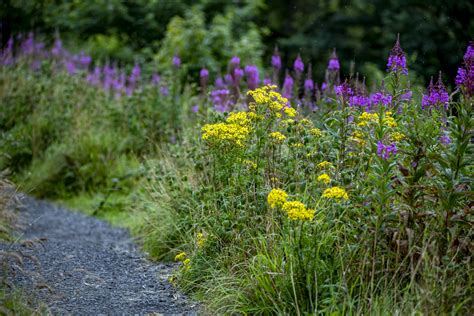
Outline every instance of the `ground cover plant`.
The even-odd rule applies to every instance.
[[[83,53],[75,55],[64,49],[59,38],[48,50],[30,34],[2,50],[0,127],[2,134],[1,168],[11,168],[17,181],[38,196],[66,200],[99,215],[120,209],[129,216],[117,220],[122,223],[134,216],[141,218],[132,228],[142,238],[144,247],[156,258],[183,262],[179,271],[170,281],[202,299],[211,312],[260,314],[441,313],[465,314],[472,310],[473,268],[472,158],[474,73],[474,44],[469,44],[452,90],[445,87],[442,73],[436,74],[426,88],[413,87],[419,82],[410,69],[398,38],[388,57],[386,73],[368,89],[364,76],[352,73],[344,78],[336,51],[331,54],[319,85],[313,81],[312,69],[298,55],[290,70],[285,70],[277,48],[267,71],[234,55],[222,77],[202,67],[197,84],[179,75],[182,68],[180,55],[168,56],[170,67],[158,75],[151,65],[116,66],[112,62],[99,64]]]

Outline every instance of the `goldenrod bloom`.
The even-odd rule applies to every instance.
[[[294,220],[312,220],[314,216],[314,210],[310,209],[307,209],[303,203],[298,201],[292,201],[288,202],[285,202],[282,207],[283,211],[287,213],[289,219]]]
[[[250,127],[232,123],[217,123],[215,124],[207,124],[202,127],[202,139],[207,141],[212,142],[224,141],[237,146],[242,147],[247,139],[251,131]]]
[[[287,200],[288,194],[284,191],[280,189],[272,189],[269,193],[267,197],[267,201],[271,208],[277,208],[282,206]]]
[[[370,122],[377,122],[379,119],[379,117],[377,113],[375,113],[363,112],[358,118],[359,122],[358,125],[361,126],[365,126]]]
[[[286,136],[279,132],[273,132],[269,134],[271,138],[275,141],[279,143],[282,143],[286,138]]]
[[[175,256],[174,260],[177,261],[184,261],[186,259],[187,255],[185,252],[181,252]]]
[[[327,185],[331,180],[328,174],[325,173],[318,176],[317,181],[326,183]]]
[[[397,142],[403,140],[405,137],[406,136],[402,133],[398,132],[394,132],[390,137],[392,141]]]
[[[198,248],[203,248],[204,245],[206,241],[206,238],[202,232],[198,232],[200,233],[197,233],[196,241]]]
[[[318,162],[317,167],[320,169],[324,169],[332,167],[332,163],[327,161],[323,161],[319,163]]]
[[[322,135],[323,135],[321,130],[317,128],[314,128],[310,129],[310,134],[316,137],[317,138],[322,137]]]
[[[348,200],[348,195],[346,191],[342,188],[335,186],[337,187],[332,187],[325,190],[324,191],[322,195],[323,197],[332,199],[341,200],[341,199]]]

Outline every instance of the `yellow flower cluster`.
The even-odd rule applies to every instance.
[[[198,248],[203,248],[203,247],[205,244],[207,239],[206,238],[202,232],[198,232],[196,237],[196,241]]]
[[[318,162],[317,166],[319,169],[323,169],[330,168],[332,167],[332,163],[327,161],[323,161],[319,163]]]
[[[202,139],[211,142],[216,142],[223,141],[241,147],[243,147],[252,129],[248,126],[240,124],[230,123],[217,123],[215,124],[207,124],[202,127]]]
[[[324,173],[317,177],[317,181],[322,182],[328,184],[331,180],[328,174]]]
[[[185,252],[181,252],[175,256],[174,260],[177,261],[184,261],[186,259],[187,255]]]
[[[257,119],[257,114],[253,112],[231,112],[226,120],[227,122],[228,123],[233,124],[237,124],[243,126],[247,126],[251,125],[251,123]]]
[[[269,134],[272,139],[276,142],[278,143],[282,143],[286,138],[287,137],[282,134],[283,133],[277,132],[273,132]]]
[[[267,197],[267,201],[271,208],[277,208],[282,206],[287,200],[288,194],[284,191],[280,189],[272,189],[268,195]]]
[[[284,113],[289,117],[295,117],[297,113],[297,112],[294,108],[290,107],[285,107],[284,109]]]
[[[359,122],[358,125],[360,126],[364,126],[369,125],[367,124],[371,122],[373,123],[378,121],[379,119],[379,117],[377,113],[375,113],[363,112],[358,118]]]
[[[406,136],[402,133],[398,132],[394,132],[390,137],[392,141],[397,142],[398,142],[404,139],[405,137]]]
[[[321,130],[317,128],[314,128],[310,129],[310,134],[316,137],[317,138],[322,137],[322,135],[323,135]]]
[[[257,164],[253,161],[246,159],[241,162],[249,168],[249,169],[253,169],[253,170],[257,169]]]
[[[300,148],[304,147],[304,144],[302,143],[297,142],[299,143],[292,143],[290,146],[294,148]]]
[[[254,99],[257,105],[263,105],[267,106],[270,111],[274,113],[277,117],[281,117],[281,110],[289,117],[293,117],[297,115],[297,111],[293,108],[287,105],[289,102],[287,98],[285,98],[278,92],[274,91],[277,87],[274,85],[268,85],[263,87],[252,90],[246,93]],[[251,109],[256,110],[252,105]]]
[[[301,202],[297,201],[288,201],[290,202],[285,202],[282,207],[283,211],[287,213],[289,219],[294,220],[306,220],[310,221],[313,219],[314,215],[314,210],[310,209],[307,209],[305,205]]]
[[[389,127],[396,127],[397,125],[396,121],[395,120],[392,116],[392,112],[387,111],[386,113],[385,111],[385,116],[383,120],[383,124]]]
[[[342,188],[335,186],[337,187],[332,187],[325,190],[324,191],[322,195],[323,197],[331,199],[339,200],[344,199],[344,200],[348,200],[348,195],[346,191]]]
[[[366,140],[364,139],[364,135],[363,133],[359,131],[356,131],[352,133],[352,137],[351,137],[353,141],[354,141],[358,144],[362,146],[365,146],[366,144]]]

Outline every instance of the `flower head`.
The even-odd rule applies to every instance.
[[[179,68],[181,64],[181,60],[179,56],[178,55],[174,55],[172,61],[173,66],[177,68]]]
[[[187,254],[185,252],[181,252],[175,256],[174,260],[177,261],[182,261],[186,260]]]
[[[422,109],[433,107],[443,106],[447,111],[449,103],[449,96],[447,91],[442,81],[442,76],[440,71],[438,82],[434,86],[432,77],[430,83],[427,90],[427,94],[423,94],[422,99]]]
[[[285,202],[282,207],[282,210],[286,212],[290,220],[294,220],[311,221],[314,217],[314,210],[310,209],[307,209],[303,203],[298,201],[288,201],[290,202]]]
[[[324,173],[317,177],[317,181],[322,182],[326,184],[328,184],[331,180],[328,174]]]
[[[336,53],[336,49],[334,47],[334,49],[328,63],[328,68],[327,66],[328,71],[334,72],[339,71],[340,67],[340,64]]]
[[[269,193],[267,197],[267,201],[271,208],[277,208],[281,207],[287,202],[288,194],[284,191],[280,189],[272,189]]]
[[[278,49],[276,46],[275,49],[274,53],[272,57],[272,67],[277,71],[279,71],[280,70],[282,65],[281,62],[281,58],[279,54]]]
[[[346,200],[348,200],[348,195],[346,191],[342,188],[336,186],[334,187],[333,187],[325,189],[322,195],[322,197],[330,199],[334,199],[339,201],[343,199]]]
[[[250,90],[253,90],[257,88],[259,83],[259,74],[258,69],[256,65],[247,65],[245,68],[245,73],[247,77],[247,81],[248,87]]]
[[[304,64],[302,60],[300,55],[298,54],[297,58],[295,59],[293,67],[297,75],[300,75],[304,70]]]
[[[388,60],[387,67],[387,71],[392,72],[397,74],[401,74],[408,75],[408,71],[407,67],[406,56],[400,45],[399,39],[399,35],[398,33],[396,42],[390,53]]]
[[[292,97],[294,80],[293,79],[289,74],[289,73],[287,70],[283,86],[283,93],[282,93],[284,97],[289,99]]]
[[[460,87],[467,97],[474,95],[474,42],[471,42],[468,46],[466,53],[464,55],[463,67],[459,67],[455,81],[457,86]]]
[[[268,135],[277,143],[282,143],[286,138],[286,136],[279,132],[273,132]]]
[[[232,68],[238,67],[240,64],[240,58],[237,56],[233,56],[230,61],[230,64]]]
[[[396,155],[397,153],[397,149],[394,142],[388,145],[383,144],[381,141],[378,141],[377,146],[377,155],[383,159],[386,160],[392,155]]]

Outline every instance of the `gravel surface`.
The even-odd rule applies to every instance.
[[[73,212],[46,202],[39,201],[24,196],[18,222],[23,226],[20,239],[13,245],[0,244],[0,250],[19,253],[23,259],[22,268],[24,272],[16,274],[13,281],[15,285],[25,290],[47,305],[53,314],[93,315],[115,315],[174,314],[197,315],[197,306],[174,288],[167,280],[176,265],[172,264],[151,263],[136,247],[126,230],[112,227],[107,223],[80,213]]]

